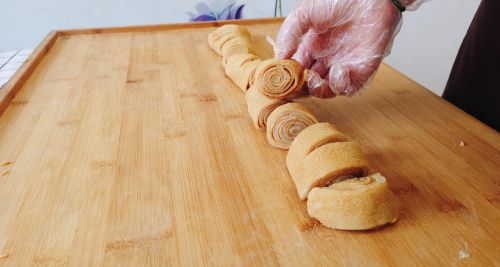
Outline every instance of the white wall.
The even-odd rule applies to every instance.
[[[0,4],[0,51],[4,51],[35,47],[42,38],[52,29],[145,24],[151,24],[188,21],[187,11],[194,11],[194,7],[198,0],[82,0],[78,1],[48,0],[39,1],[33,0],[3,0]],[[385,61],[438,94],[442,92],[459,46],[480,0],[434,0],[425,4],[415,12],[406,12],[402,29],[396,40],[392,53]],[[246,18],[269,17],[273,15],[274,9],[274,0],[238,0],[239,3],[248,3],[244,13]],[[299,0],[282,0],[285,14],[290,11]],[[223,0],[208,0],[207,2]]]
[[[479,4],[481,0],[433,0],[422,5],[417,11],[404,13],[403,24],[402,28],[396,39],[390,56],[384,61],[439,95],[443,92],[452,66],[462,41]]]

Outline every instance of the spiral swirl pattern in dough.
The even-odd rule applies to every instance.
[[[288,149],[295,138],[302,130],[313,124],[318,123],[318,119],[304,106],[298,103],[287,103],[275,109],[269,116],[267,122],[267,135],[268,141],[272,146],[284,149]]]
[[[305,80],[303,67],[296,60],[285,60],[269,59],[262,62],[257,69],[255,74],[256,82],[259,86],[260,90],[266,95],[272,98],[276,98],[280,99],[287,98],[292,98],[296,96],[301,95]]]
[[[377,173],[366,177],[350,179],[330,185],[329,187],[315,188],[310,192],[308,199],[307,207],[309,215],[317,219],[324,225],[331,228],[345,230],[362,230],[371,229],[382,226],[389,223],[394,223],[398,219],[400,203],[394,193],[390,190],[385,178],[381,174]]]
[[[288,102],[286,100],[272,99],[262,94],[260,90],[256,86],[252,86],[247,92],[245,96],[249,115],[254,123],[254,125],[258,130],[263,131],[265,130],[267,123],[268,116],[278,107]]]
[[[245,93],[253,83],[255,71],[257,67],[261,61],[258,57],[252,54],[239,54],[231,56],[225,63],[223,59],[223,65],[225,69],[226,75]]]

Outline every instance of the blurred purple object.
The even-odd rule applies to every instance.
[[[228,0],[225,4],[223,0],[218,0],[210,6],[206,3],[203,2],[196,5],[195,8],[197,14],[191,12],[187,12],[190,17],[189,21],[205,21],[228,20],[233,20],[242,18],[243,9],[245,5],[237,5],[235,0]]]

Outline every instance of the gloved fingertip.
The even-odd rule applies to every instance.
[[[321,77],[317,72],[310,70],[308,70],[306,80],[307,78],[307,85],[309,93],[309,95],[314,96],[320,98],[330,98],[335,96],[335,95],[330,89],[328,81],[321,78]]]
[[[318,73],[321,78],[325,78],[328,74],[328,68],[326,68],[322,62],[318,61],[317,61],[311,66],[310,70],[315,72]]]
[[[304,69],[309,69],[311,66],[314,60],[310,53],[309,52],[305,47],[301,46],[300,46],[298,50],[296,52],[292,57],[292,59],[293,59],[300,63]]]
[[[317,88],[323,85],[324,81],[323,80],[318,73],[312,70],[309,70],[305,73],[307,73],[307,75],[306,79],[308,88]]]
[[[350,92],[349,87],[350,83],[349,76],[348,72],[342,67],[336,67],[332,66],[330,69],[328,77],[329,77],[329,85],[333,93],[337,95],[349,95]]]

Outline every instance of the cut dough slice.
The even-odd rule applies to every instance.
[[[337,130],[335,126],[329,123],[317,123],[308,127],[298,134],[290,146],[286,161],[287,166],[292,176],[295,176],[297,172],[296,169],[302,162],[307,155],[317,148],[328,143],[348,141],[351,138]]]
[[[247,29],[243,27],[238,25],[228,24],[229,25],[224,25],[218,28],[208,35],[208,41],[209,45],[217,54],[222,55],[222,48],[225,43],[234,38],[244,39],[249,42],[251,37],[251,36]]]
[[[234,55],[222,61],[222,64],[225,69],[226,73],[230,72],[234,72],[239,68],[245,63],[258,59],[259,59],[256,55],[251,53],[246,53],[248,54],[240,54]]]
[[[366,177],[347,180],[322,188],[314,188],[309,195],[307,205],[307,209],[310,216],[317,219],[324,225],[333,229],[350,230],[361,230],[372,229],[389,223],[393,223],[397,221],[399,214],[400,203],[398,199],[390,189],[385,178],[381,174],[377,173]]]
[[[268,116],[273,110],[282,105],[288,102],[285,100],[273,99],[266,96],[254,85],[247,91],[246,96],[246,101],[248,109],[248,112],[253,121],[256,128],[261,131],[265,131]]]
[[[272,98],[276,98],[280,99],[287,98],[293,98],[294,96],[301,95],[303,87],[304,87],[305,79],[304,71],[300,63],[294,60],[287,60],[269,59],[262,62],[256,71],[256,81],[259,85],[260,90],[266,95]]]
[[[245,34],[249,37],[250,37],[250,33],[244,27],[234,24],[227,24],[217,28],[208,35],[208,40],[209,44],[211,43],[218,38],[228,33],[239,31]]]
[[[241,38],[234,38],[225,42],[221,49],[221,54],[223,58],[224,61],[227,61],[231,56],[239,54],[253,54],[252,50],[250,48],[250,44],[249,40]]]
[[[255,71],[258,66],[262,61],[261,59],[254,59],[256,60],[249,61],[243,64],[240,71],[240,77],[236,79],[235,78],[235,82],[241,89],[245,94],[249,87],[253,85]]]
[[[245,37],[245,36],[238,32],[232,32],[224,35],[215,40],[214,41],[211,47],[218,55],[222,56],[222,50],[225,44],[233,40],[237,40],[237,42],[245,43],[246,42],[250,43],[250,40]]]
[[[223,63],[225,70],[227,76],[244,92],[246,92],[252,83],[253,78],[255,71],[257,67],[261,61],[256,55],[250,54],[237,54],[230,57],[225,64]]]
[[[318,120],[314,114],[309,111],[306,107],[298,103],[287,103],[275,109],[269,116],[267,122],[267,138],[269,143],[273,146],[284,149],[288,149],[291,143],[300,132],[309,126],[318,122]]]
[[[249,39],[251,38],[251,35],[247,28],[243,26],[234,24],[228,24],[221,26],[216,29],[209,35],[209,39],[214,40],[228,33],[234,32],[238,32],[243,35]]]
[[[309,192],[315,187],[321,187],[343,180],[355,177],[361,177],[366,175],[368,171],[368,165],[363,155],[360,145],[355,142],[336,142],[323,145],[313,151],[302,160],[298,162],[296,166],[292,167],[293,172],[292,177],[296,185],[300,198],[303,200],[307,199]]]

